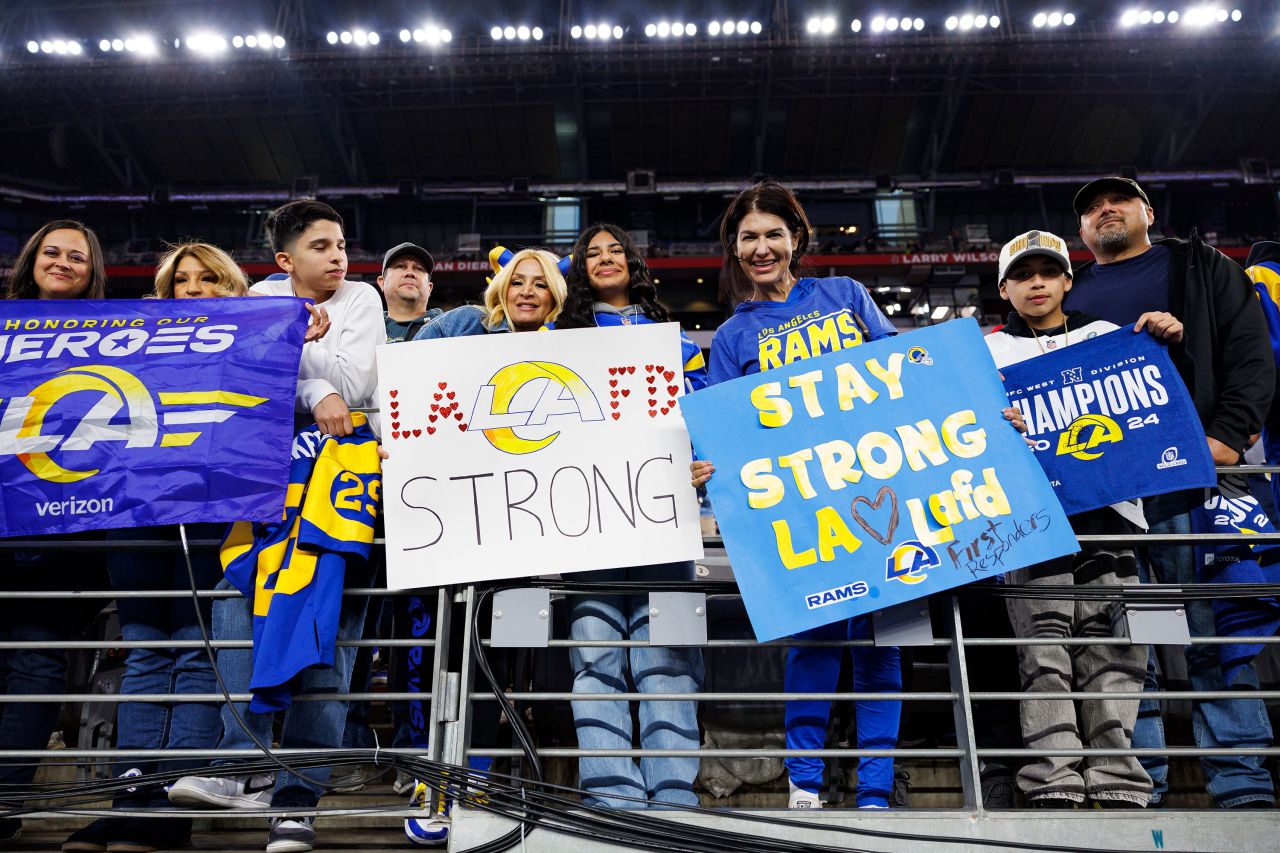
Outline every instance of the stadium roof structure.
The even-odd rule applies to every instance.
[[[1,193],[56,199],[85,194],[125,201],[189,192],[271,197],[306,179],[319,187],[429,193],[729,191],[759,173],[830,189],[1069,182],[1101,170],[1128,170],[1169,180],[1271,181],[1270,162],[1280,163],[1280,12],[1268,1],[1179,5],[1180,12],[1127,9],[1094,0],[1033,3],[897,0],[840,12],[835,2],[591,3],[474,0],[464,3],[355,2],[244,0],[197,4],[140,0],[8,0],[0,10]],[[627,183],[632,170],[652,171],[653,183]]]

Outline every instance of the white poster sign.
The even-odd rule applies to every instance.
[[[696,496],[689,483],[690,443],[678,403],[684,391],[680,342],[676,323],[630,327],[499,334],[388,345],[378,348],[379,394],[383,442],[389,453],[383,480],[389,588],[401,589],[697,559],[703,555]]]

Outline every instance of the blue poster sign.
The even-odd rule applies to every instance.
[[[703,389],[680,402],[698,457],[716,465],[708,490],[757,639],[771,640],[1077,551],[1076,539],[1031,451],[1000,412],[1008,403],[976,323],[967,318],[820,356]]]
[[[202,521],[267,520],[280,516],[288,474],[297,373],[307,318],[303,300],[247,297],[182,300],[0,301],[0,537]]]
[[[1150,495],[1217,485],[1213,463],[1197,413],[1165,347],[1151,336],[1121,329],[1001,369],[1011,404],[1022,410],[1037,457],[1068,515]]]

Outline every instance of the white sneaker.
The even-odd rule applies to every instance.
[[[274,774],[260,774],[251,776],[229,777],[203,776],[184,776],[169,788],[168,796],[171,804],[191,808],[229,808],[262,809],[270,807],[274,784]]]
[[[431,847],[443,847],[447,845],[450,826],[450,811],[451,803],[441,792],[430,789],[424,784],[415,780],[413,793],[410,799],[410,806],[423,809],[427,813],[424,817],[406,819],[404,828],[406,836],[410,842],[416,846]]]
[[[265,853],[306,853],[313,850],[316,836],[313,817],[300,817],[296,818],[280,817],[272,820]]]
[[[793,784],[790,784],[790,792],[788,806],[789,809],[818,809],[822,808],[822,802],[817,794],[797,787]]]

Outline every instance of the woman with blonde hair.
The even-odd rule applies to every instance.
[[[250,282],[247,275],[227,252],[211,244],[195,241],[187,241],[172,246],[158,260],[152,297],[164,299],[173,298],[202,298],[244,296],[249,292]]]
[[[567,288],[564,276],[570,259],[560,259],[543,249],[524,249],[513,253],[503,247],[497,247],[490,252],[490,262],[496,273],[491,279],[483,295],[483,305],[465,305],[447,312],[434,320],[419,332],[414,340],[422,340],[503,332],[537,331],[545,327],[560,315],[567,297]]]

